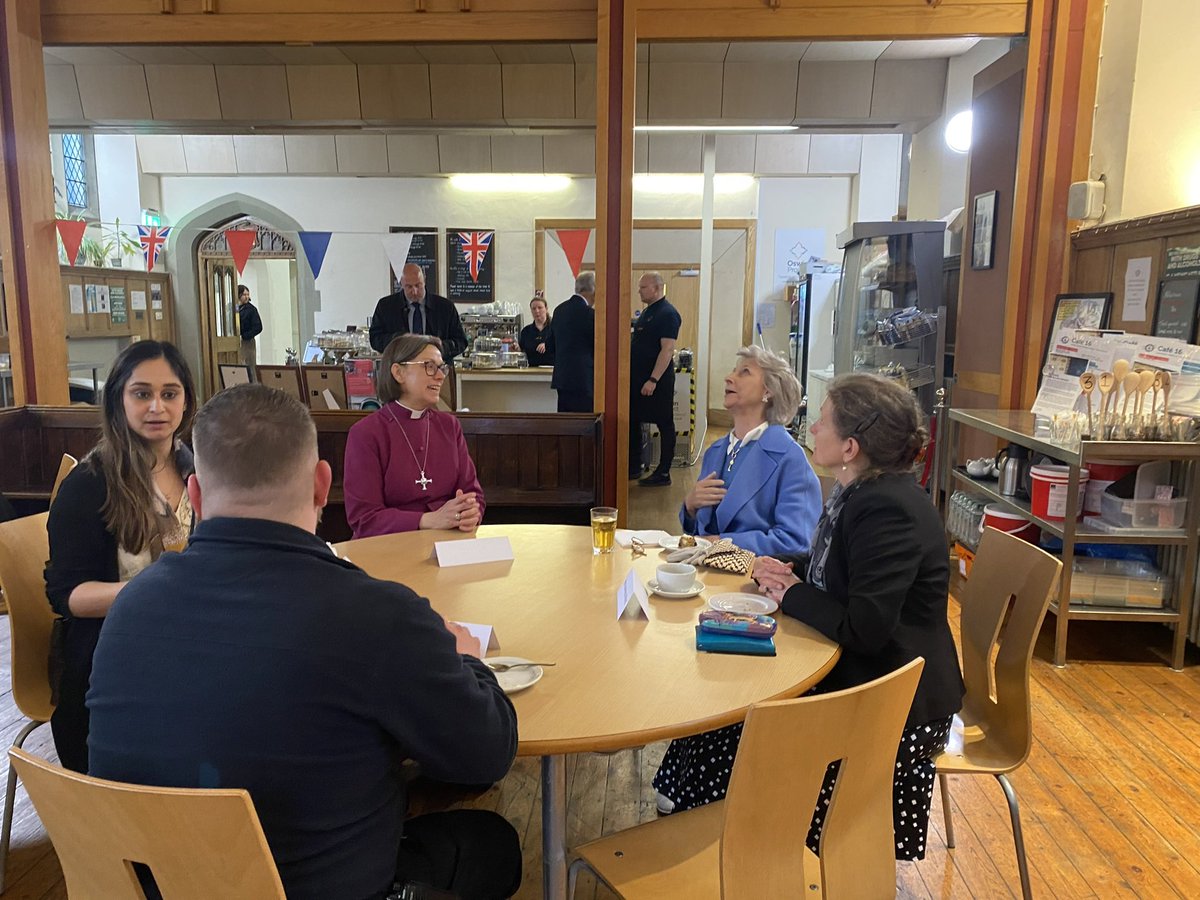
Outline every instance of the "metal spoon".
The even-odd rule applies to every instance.
[[[556,663],[548,662],[527,662],[507,664],[508,663],[497,663],[486,660],[482,660],[487,667],[496,672],[506,672],[512,669],[523,667],[541,666],[542,667],[551,667],[556,665]]]

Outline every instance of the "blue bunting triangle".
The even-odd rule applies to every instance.
[[[314,279],[319,277],[331,237],[333,232],[301,231],[298,235],[313,273]]]

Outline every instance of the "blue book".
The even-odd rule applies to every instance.
[[[750,655],[776,656],[776,649],[772,637],[753,637],[740,634],[707,632],[696,626],[696,647],[698,651]]]

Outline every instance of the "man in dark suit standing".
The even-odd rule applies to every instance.
[[[444,382],[442,397],[451,409],[455,409],[454,394],[453,360],[466,349],[467,339],[455,305],[446,298],[427,292],[424,271],[420,266],[410,263],[403,266],[400,282],[401,292],[382,297],[378,302],[371,320],[369,335],[371,347],[381,354],[394,337],[407,333],[432,335],[441,339],[443,360],[451,365],[451,372]]]
[[[586,270],[577,275],[574,294],[555,309],[551,324],[556,356],[551,385],[558,393],[557,411],[562,412],[592,412],[594,408],[594,335],[595,321],[594,304],[596,288],[595,272]]]

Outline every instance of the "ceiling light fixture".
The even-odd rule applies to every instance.
[[[955,114],[947,123],[944,133],[945,142],[950,149],[956,153],[965,154],[970,150],[972,139],[972,128],[973,120],[972,111],[969,109]]]
[[[799,130],[799,126],[794,125],[636,125],[634,131],[640,133],[739,133],[743,134],[792,132]]]
[[[510,192],[524,192],[528,193],[561,191],[569,187],[571,180],[568,176],[559,174],[479,174],[454,174],[449,179],[451,186],[461,191],[481,193]]]

